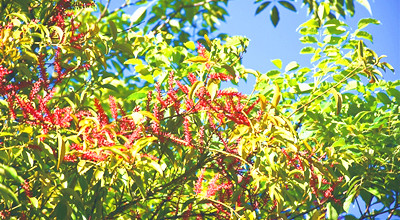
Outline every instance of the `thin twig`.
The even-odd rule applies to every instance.
[[[289,118],[295,114],[297,112],[305,107],[309,105],[317,99],[329,92],[332,89],[334,89],[340,85],[345,81],[353,76],[354,72],[355,74],[356,72],[361,65],[360,63],[355,69],[354,69],[347,75],[341,80],[333,86],[322,93],[309,101],[305,104],[296,109],[293,113],[290,114]]]

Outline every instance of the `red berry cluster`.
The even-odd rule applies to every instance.
[[[24,180],[26,181],[22,184],[22,189],[23,189],[25,194],[28,198],[32,197],[32,194],[28,180]]]

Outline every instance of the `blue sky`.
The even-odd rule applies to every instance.
[[[299,40],[301,36],[296,30],[299,25],[311,18],[307,14],[306,7],[301,8],[301,2],[297,0],[296,5],[298,10],[296,13],[278,6],[281,18],[278,25],[275,29],[269,19],[269,10],[272,6],[272,4],[265,10],[256,16],[254,14],[256,9],[259,4],[255,5],[254,1],[244,0],[233,0],[229,2],[227,11],[230,15],[225,22],[220,25],[220,32],[226,33],[230,35],[239,35],[248,37],[251,41],[247,52],[244,56],[243,63],[246,67],[257,70],[263,73],[276,68],[270,61],[274,59],[281,59],[284,66],[291,61],[296,61],[303,65],[310,67],[310,55],[300,55],[299,52],[304,46]],[[381,25],[369,25],[365,30],[372,34],[374,38],[373,44],[366,42],[368,46],[374,50],[379,55],[387,55],[384,61],[389,62],[395,69],[400,70],[400,15],[398,11],[400,8],[400,0],[369,0],[372,10],[372,16],[362,5],[355,3],[356,12],[354,17],[347,17],[346,22],[352,30],[357,29],[357,23],[362,18],[372,17],[381,21]],[[388,71],[384,75],[384,80],[393,80],[400,79],[399,74]],[[250,79],[249,86],[253,83]],[[251,90],[251,88],[245,88],[245,90]]]

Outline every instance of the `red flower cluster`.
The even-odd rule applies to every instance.
[[[211,79],[215,79],[223,81],[227,81],[233,79],[233,77],[229,75],[227,75],[223,73],[211,73],[208,77]]]
[[[50,25],[56,25],[63,29],[65,28],[65,18],[69,17],[73,15],[73,12],[68,12],[68,9],[71,9],[71,0],[62,0],[58,2],[55,8],[55,12],[51,18],[50,19]]]
[[[343,179],[343,177],[340,177],[335,181],[333,183],[324,178],[322,178],[321,182],[322,186],[318,187],[319,183],[319,179],[317,175],[313,164],[315,163],[312,158],[315,156],[315,152],[303,151],[305,152],[296,153],[294,157],[291,157],[286,151],[284,147],[281,150],[288,160],[288,165],[294,167],[299,170],[303,171],[305,170],[303,166],[302,159],[301,161],[300,156],[305,157],[308,161],[309,167],[311,172],[311,176],[309,179],[309,185],[311,189],[312,194],[314,194],[318,200],[316,201],[320,204],[324,203],[330,199],[337,203],[341,200],[336,199],[333,193],[336,187]],[[326,156],[325,152],[323,155],[317,158],[318,163]],[[294,177],[299,179],[303,178],[297,174]]]

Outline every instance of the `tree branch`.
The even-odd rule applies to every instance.
[[[398,205],[399,207],[399,201],[398,200],[399,194],[400,193],[396,192],[396,198],[394,208],[390,213],[388,217],[387,216],[387,220],[390,220],[393,215],[395,210],[397,209],[395,209]]]

